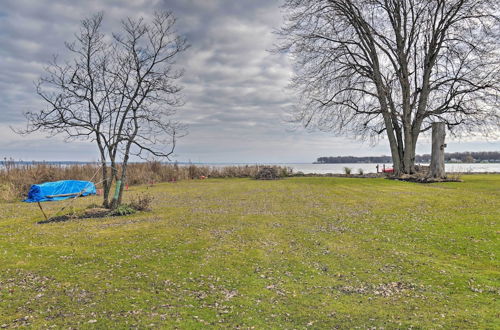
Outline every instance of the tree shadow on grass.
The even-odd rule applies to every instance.
[[[86,219],[95,218],[102,218],[112,216],[109,211],[111,210],[99,208],[90,209],[86,210],[83,214],[76,214],[64,215],[52,217],[46,220],[38,221],[37,224],[44,224],[51,223],[64,222],[74,220]]]
[[[75,218],[65,215],[61,216],[59,216],[50,218],[46,220],[38,221],[37,224],[43,224],[59,222],[65,222],[73,219]]]

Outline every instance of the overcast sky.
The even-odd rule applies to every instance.
[[[286,113],[294,103],[294,97],[286,87],[293,72],[287,56],[270,53],[276,38],[273,32],[281,25],[280,0],[68,0],[0,0],[0,157],[11,157],[24,160],[72,160],[97,161],[97,151],[93,144],[82,142],[65,143],[62,136],[47,138],[43,135],[18,136],[9,128],[25,126],[23,112],[40,109],[44,106],[35,93],[33,82],[42,74],[44,65],[56,54],[65,55],[64,41],[71,41],[78,30],[81,19],[99,11],[104,11],[106,31],[118,31],[121,19],[128,16],[148,18],[156,9],[172,10],[178,19],[178,31],[187,37],[191,47],[177,63],[186,70],[182,82],[186,104],[175,117],[189,126],[189,134],[178,142],[174,160],[200,162],[256,162],[260,163],[283,162],[311,162],[321,156],[350,155],[360,156],[389,154],[388,142],[382,139],[376,145],[343,137],[337,137],[330,133],[310,132],[295,128],[286,121]],[[447,151],[500,151],[500,140],[489,141],[477,136],[464,141],[449,141]],[[428,138],[422,137],[417,153],[430,153]]]

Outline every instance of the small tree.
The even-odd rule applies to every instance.
[[[124,184],[120,185],[118,192],[110,202],[110,192],[113,182],[125,182],[127,177],[127,166],[131,155],[143,156],[147,153],[160,157],[170,157],[175,147],[176,140],[182,128],[180,124],[171,120],[176,108],[183,104],[179,94],[181,88],[174,83],[183,73],[174,69],[174,60],[188,47],[185,40],[174,31],[175,19],[171,12],[156,12],[149,23],[141,19],[128,18],[122,21],[122,32],[117,34],[106,35],[101,31],[103,16],[102,12],[83,20],[75,41],[65,44],[73,58],[61,64],[56,58],[46,67],[46,73],[37,83],[37,93],[49,105],[43,111],[26,113],[28,127],[23,133],[44,131],[53,135],[62,134],[69,140],[80,139],[94,141],[99,149],[102,170],[103,194],[103,206],[114,208],[121,204]]]
[[[444,122],[448,129],[468,133],[482,131],[486,133],[497,131],[500,120],[500,64],[499,60],[500,22],[500,6],[498,1],[488,0],[286,0],[284,6],[287,21],[280,33],[282,40],[279,50],[289,52],[296,64],[296,75],[292,83],[301,96],[295,119],[307,126],[363,137],[376,137],[385,133],[390,145],[395,174],[414,172],[416,144],[421,133],[430,129],[433,122]]]

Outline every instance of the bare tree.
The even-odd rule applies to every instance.
[[[444,122],[452,134],[485,133],[498,130],[500,119],[499,105],[500,73],[499,22],[500,4],[494,0],[286,0],[284,7],[287,21],[279,32],[281,39],[279,50],[289,52],[294,60],[296,75],[291,84],[300,94],[300,102],[294,118],[306,126],[353,135],[360,138],[375,137],[385,133],[389,141],[396,174],[414,172],[416,143],[421,133],[430,129],[433,122]]]
[[[39,131],[65,135],[68,140],[81,139],[94,141],[99,149],[102,172],[104,197],[103,206],[114,208],[121,204],[124,184],[127,177],[127,166],[131,155],[143,156],[148,153],[158,157],[169,157],[173,152],[177,138],[182,129],[180,124],[170,119],[176,108],[183,104],[179,93],[182,89],[174,83],[183,73],[174,68],[174,61],[187,47],[185,39],[177,35],[174,29],[175,19],[170,12],[156,12],[150,22],[128,18],[122,21],[122,30],[120,34],[106,35],[101,30],[103,16],[102,12],[82,21],[80,30],[73,42],[65,44],[73,59],[60,64],[56,56],[46,69],[46,74],[37,82],[37,92],[47,104],[47,109],[27,113],[28,126],[24,133]],[[110,191],[114,181],[120,188],[110,202]]]

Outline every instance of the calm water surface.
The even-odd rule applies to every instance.
[[[344,174],[344,168],[347,167],[351,169],[351,173],[358,173],[360,169],[365,173],[376,173],[376,168],[377,164],[371,163],[329,164],[313,164],[301,163],[279,164],[272,164],[265,164],[270,165],[284,166],[292,168],[294,173],[298,172],[320,174],[332,173],[335,174]],[[471,164],[467,163],[451,163],[445,164],[446,172],[500,172],[500,163],[475,163]],[[256,165],[254,164],[199,164],[202,165],[220,167],[228,166],[249,165]],[[392,164],[385,164],[386,168],[392,168]],[[379,164],[381,170],[384,164]],[[429,164],[420,164],[424,166]]]
[[[305,173],[322,174],[332,173],[333,174],[341,174],[345,173],[344,168],[347,167],[351,169],[351,173],[356,174],[361,170],[365,173],[376,173],[376,168],[377,164],[373,163],[356,163],[334,164],[322,164],[300,163],[216,163],[197,163],[194,165],[220,167],[233,166],[258,165],[268,165],[285,166],[291,168],[294,173],[301,172]],[[500,172],[500,163],[450,163],[445,165],[447,172],[471,172],[475,173],[482,172]],[[45,164],[51,164],[63,166],[71,165],[71,162],[45,162]],[[385,164],[386,168],[392,168],[392,164]],[[0,170],[4,165],[0,162]],[[379,164],[381,170],[384,164]],[[77,164],[85,164],[85,162],[81,162]],[[187,164],[179,164],[181,167]],[[425,166],[429,164],[421,164]]]
[[[294,172],[315,173],[319,174],[332,173],[338,174],[339,173],[344,173],[344,168],[347,167],[351,168],[352,173],[358,173],[359,169],[362,169],[364,173],[376,173],[376,164],[370,163],[357,163],[353,164],[288,164],[286,165],[293,168]],[[474,164],[456,163],[445,164],[446,172],[500,172],[500,163],[491,163],[487,164],[481,163]],[[392,164],[385,164],[386,168],[392,168]],[[424,166],[429,164],[420,164]],[[382,164],[380,164],[380,168],[382,168]]]

